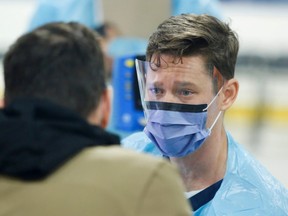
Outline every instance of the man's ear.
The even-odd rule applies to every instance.
[[[101,122],[100,120],[100,125],[102,128],[106,128],[108,126],[110,118],[111,110],[111,103],[112,103],[111,99],[112,95],[111,91],[112,91],[110,87],[106,88],[102,95],[100,104],[99,105],[101,106],[102,112],[101,111],[102,115],[100,116]]]
[[[223,87],[222,94],[222,98],[223,98],[221,102],[221,110],[224,111],[231,107],[236,99],[238,94],[239,88],[239,84],[237,80],[233,78],[233,79],[228,80]]]
[[[0,108],[4,108],[5,104],[4,102],[4,98],[0,98]]]
[[[105,128],[108,126],[110,118],[111,106],[110,93],[108,88],[104,90],[102,94],[98,105],[95,109],[88,117],[88,119],[87,119],[90,124],[97,125],[103,128]]]

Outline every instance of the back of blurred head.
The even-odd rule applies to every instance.
[[[103,58],[100,37],[98,34],[82,25],[74,22],[66,23],[59,22],[46,24],[19,38],[10,48],[4,58],[4,76],[5,86],[4,101],[5,105],[9,105],[15,99],[23,97],[45,99],[63,106],[72,110],[81,116],[86,119],[98,106],[105,89],[105,76]]]

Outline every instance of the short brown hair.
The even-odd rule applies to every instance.
[[[195,55],[201,55],[206,59],[207,63],[216,67],[225,79],[230,79],[234,77],[235,68],[239,46],[238,38],[235,32],[230,29],[229,25],[210,15],[203,15],[183,14],[178,16],[173,16],[167,19],[160,24],[155,32],[150,36],[146,54],[146,59],[151,62],[152,55],[160,56],[162,54],[167,54],[180,59],[183,57]]]

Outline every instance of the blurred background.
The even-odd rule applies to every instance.
[[[215,16],[230,23],[232,27],[238,34],[240,42],[240,48],[239,57],[236,69],[236,77],[240,83],[240,93],[237,101],[226,115],[226,127],[242,145],[265,165],[272,174],[288,187],[288,173],[285,167],[288,163],[288,46],[288,0],[219,0],[155,0],[151,1],[135,0],[60,0],[0,0],[0,65],[4,54],[18,36],[46,22],[63,20],[64,21],[79,21],[94,29],[104,36],[107,40],[105,51],[109,66],[108,79],[114,90],[113,100],[114,108],[109,129],[118,133],[124,137],[135,131],[143,129],[143,116],[135,77],[134,58],[145,53],[145,47],[150,34],[160,22],[171,15],[182,13],[207,13]],[[0,66],[0,96],[2,97],[4,87],[2,73],[4,69]]]

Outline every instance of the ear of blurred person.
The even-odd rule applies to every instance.
[[[185,216],[191,215],[191,209],[184,195],[184,187],[176,168],[163,159],[156,158],[124,149],[119,146],[120,142],[119,136],[103,129],[108,125],[111,106],[111,87],[107,86],[101,42],[102,38],[92,30],[76,22],[57,22],[43,25],[17,39],[4,56],[4,79],[5,85],[3,107],[0,112],[0,216],[9,215],[34,216],[63,215],[76,216],[80,215],[139,216],[143,215],[156,216],[162,215]]]
[[[147,44],[147,40],[143,38],[139,37],[127,36],[123,35],[116,23],[107,21],[102,24],[94,28],[93,28],[96,32],[102,36],[103,40],[102,46],[104,54],[104,59],[106,70],[108,80],[112,80],[112,73],[114,69],[114,59],[130,56],[144,55],[146,48]]]
[[[107,21],[100,25],[94,28],[94,29],[103,39],[101,46],[102,46],[103,51],[104,55],[104,59],[106,74],[108,80],[111,80],[112,76],[113,64],[113,58],[109,53],[109,45],[111,42],[113,40],[118,37],[122,35],[122,34],[118,27],[115,23]]]
[[[102,128],[106,128],[108,125],[110,119],[111,105],[111,97],[110,89],[105,89],[102,94],[100,100],[98,107],[97,107],[89,114],[88,118],[88,122],[92,124],[101,126]]]

